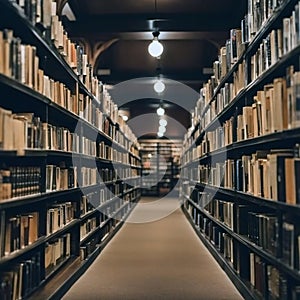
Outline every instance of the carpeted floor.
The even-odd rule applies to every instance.
[[[80,300],[84,299],[91,300],[99,299],[110,300],[126,299],[130,300],[155,299],[183,299],[187,300],[194,299],[243,299],[226,275],[218,265],[194,232],[191,226],[179,207],[178,200],[173,198],[154,201],[154,198],[143,198],[139,203],[125,224],[82,277],[77,281],[62,300]]]

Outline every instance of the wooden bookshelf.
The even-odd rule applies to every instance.
[[[287,191],[294,190],[298,198],[299,183],[295,173],[291,173],[295,181],[293,186],[285,180],[285,175],[291,172],[286,165],[288,160],[298,163],[299,133],[298,117],[294,117],[297,107],[292,105],[296,92],[287,98],[288,89],[295,91],[300,82],[295,79],[300,69],[299,59],[300,43],[295,36],[299,34],[299,28],[295,29],[295,35],[284,30],[283,21],[290,22],[291,28],[299,19],[299,1],[278,1],[276,8],[256,31],[248,35],[248,39],[243,41],[244,52],[233,60],[225,75],[217,80],[217,68],[209,81],[200,91],[200,98],[196,106],[192,126],[185,137],[182,158],[180,195],[183,202],[182,207],[198,235],[238,289],[245,299],[299,299],[300,273],[299,259],[300,255],[299,207],[300,201],[289,198]],[[284,83],[280,105],[284,107],[276,111],[275,101],[272,95],[268,98],[273,106],[267,129],[260,127],[264,110],[257,112],[256,108],[265,100],[266,93],[273,88],[279,81]],[[278,55],[276,61],[271,62],[271,54],[275,55],[269,39],[273,36],[281,34],[287,39],[282,45],[288,47],[279,54],[281,43],[276,50]],[[247,124],[247,111],[244,107],[252,108],[252,123]],[[243,65],[245,75],[240,86],[238,69]],[[280,129],[279,114],[289,116]],[[244,232],[239,233],[241,221],[245,225]],[[256,10],[244,13],[251,19],[251,14],[255,14]],[[249,0],[248,9],[253,8],[253,1]],[[253,21],[244,18],[250,28]],[[262,8],[268,1],[261,1]],[[251,131],[252,124],[257,127]],[[240,121],[246,127],[240,127]],[[259,55],[265,51],[266,56]],[[209,94],[205,89],[211,89]],[[243,209],[244,216],[240,218]],[[247,161],[249,166],[243,165]]]
[[[140,139],[140,150],[143,168],[142,170],[143,174],[142,179],[143,194],[150,196],[158,196],[170,192],[176,184],[179,177],[179,162],[176,161],[176,157],[179,157],[182,145],[180,141],[148,139]],[[161,157],[163,161],[160,160]]]
[[[104,86],[91,74],[90,82],[78,71],[79,65],[72,66],[47,36],[51,28],[45,28],[40,24],[34,24],[15,1],[0,0],[0,35],[4,34],[4,42],[0,42],[1,51],[5,42],[16,50],[25,46],[32,51],[36,51],[33,57],[38,63],[38,70],[44,72],[43,78],[63,89],[65,104],[52,93],[48,97],[44,88],[42,92],[35,86],[31,87],[20,78],[18,72],[14,75],[12,70],[16,70],[17,58],[8,57],[11,76],[0,72],[0,89],[1,93],[0,108],[2,117],[0,126],[1,134],[6,140],[0,142],[1,199],[0,204],[0,280],[1,284],[0,298],[13,299],[55,299],[62,296],[90,265],[122,225],[140,198],[141,162],[138,151],[138,144],[131,130],[120,118],[112,100],[108,97]],[[16,146],[23,133],[18,131],[14,120],[21,120],[18,124],[26,124],[24,144]],[[80,236],[81,226],[87,226],[85,235]],[[12,41],[8,41],[5,34],[13,34]],[[5,132],[11,132],[13,137],[10,141]],[[6,123],[4,113],[10,123]]]

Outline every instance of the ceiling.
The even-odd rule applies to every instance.
[[[139,136],[142,122],[135,122],[142,117],[144,130],[155,137],[158,127],[158,122],[155,118],[155,111],[160,102],[164,105],[170,121],[175,118],[180,124],[178,128],[173,124],[167,127],[167,137],[182,138],[184,132],[190,124],[190,109],[194,107],[200,87],[209,78],[213,61],[217,59],[219,49],[229,36],[229,29],[240,27],[240,22],[246,12],[247,0],[108,0],[69,0],[68,3],[75,16],[76,20],[72,21],[64,18],[64,24],[71,38],[85,44],[94,64],[95,72],[103,82],[113,86],[111,92],[116,103],[130,111],[130,121],[133,129]],[[160,31],[159,39],[164,46],[164,52],[159,60],[148,55],[147,49],[155,29]],[[149,86],[153,87],[153,83],[158,75],[169,81],[166,85],[166,90],[173,88],[174,92],[166,96],[165,92],[160,95],[150,92]],[[130,91],[141,90],[137,95],[127,97],[127,102],[122,99],[123,92],[128,92],[128,84],[123,83],[130,80]],[[188,89],[189,96],[185,96],[183,92]]]

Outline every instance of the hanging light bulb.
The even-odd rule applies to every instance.
[[[162,126],[159,127],[159,132],[164,133],[166,132],[166,127]]]
[[[165,110],[161,107],[160,106],[157,110],[157,115],[159,116],[163,116],[165,112]]]
[[[159,34],[159,31],[156,31],[152,33],[153,35],[153,39],[151,43],[149,44],[148,49],[149,54],[154,57],[158,57],[162,54],[164,49],[163,45],[159,42],[158,38]]]
[[[162,126],[167,126],[167,120],[163,119],[160,119],[159,121],[159,125]]]
[[[163,137],[164,134],[162,132],[158,132],[157,135],[159,137]]]
[[[165,85],[161,79],[160,79],[156,81],[154,85],[154,88],[155,92],[160,93],[162,93],[165,89]]]

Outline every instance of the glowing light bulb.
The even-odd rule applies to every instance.
[[[165,84],[160,80],[159,80],[155,82],[154,87],[155,92],[160,93],[162,93],[165,89]]]
[[[164,48],[162,44],[158,41],[157,37],[154,37],[153,41],[149,44],[148,49],[149,54],[154,57],[160,57],[163,52]]]
[[[160,126],[159,128],[159,132],[164,133],[166,132],[166,128],[164,126]]]
[[[157,115],[162,116],[164,115],[165,111],[162,107],[159,107],[157,110]]]
[[[159,121],[159,125],[162,126],[167,126],[167,120],[163,119],[160,119]]]

